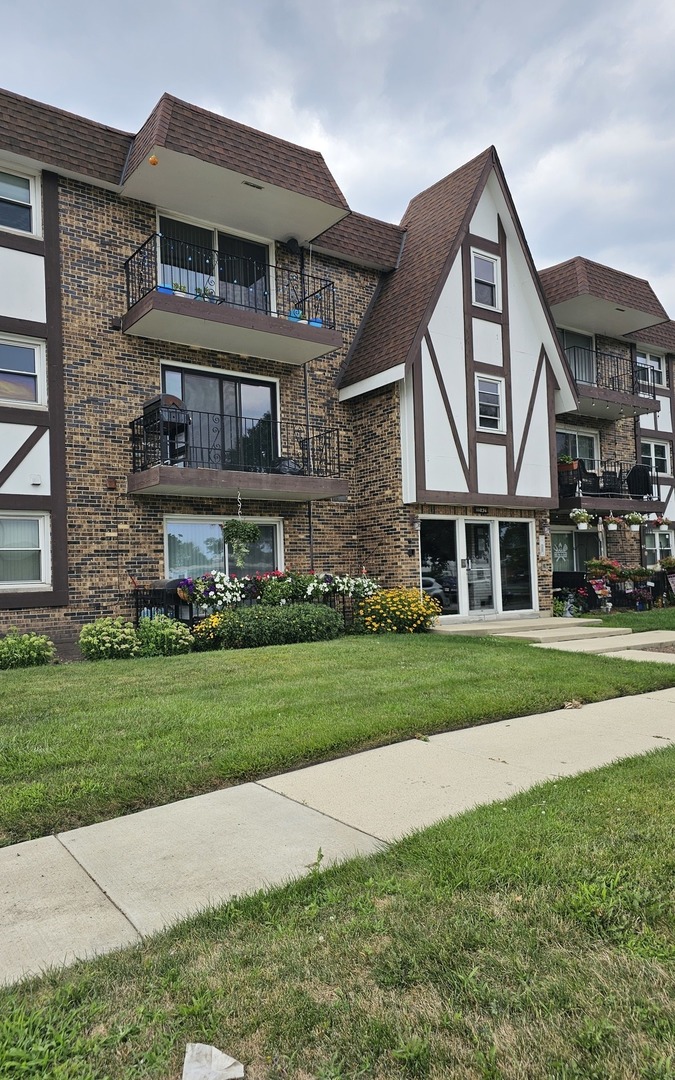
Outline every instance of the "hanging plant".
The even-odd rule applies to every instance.
[[[244,565],[251,547],[260,538],[260,527],[253,522],[244,520],[239,517],[224,522],[221,526],[224,542],[229,548],[232,553],[235,565],[240,568]]]

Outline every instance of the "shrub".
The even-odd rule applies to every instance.
[[[220,648],[232,649],[328,640],[338,637],[344,630],[341,616],[331,608],[315,604],[293,604],[288,606],[274,607],[261,605],[215,614],[204,620],[194,628],[195,646],[200,650]]]
[[[0,669],[19,668],[44,665],[49,663],[54,659],[55,648],[49,637],[32,633],[21,634],[15,630],[10,630],[8,634],[0,640]]]
[[[428,631],[437,617],[441,614],[442,609],[438,601],[415,589],[396,588],[380,590],[359,605],[358,615],[368,633],[420,633]]]
[[[114,618],[106,617],[97,620],[83,627],[79,640],[80,650],[85,658],[92,660],[123,658],[138,656],[141,647],[135,630],[132,624],[121,617]]]
[[[164,615],[160,615],[153,618],[141,618],[137,631],[137,639],[140,644],[140,656],[166,656],[189,653],[193,645],[193,639],[188,627],[181,623]]]

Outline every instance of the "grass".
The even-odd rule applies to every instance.
[[[10,843],[68,829],[360,749],[403,739],[561,707],[567,700],[592,701],[667,687],[675,683],[673,665],[637,664],[591,655],[564,656],[515,641],[418,635],[342,639],[336,642],[140,660],[77,664],[2,673],[0,681],[0,843]]]
[[[592,616],[601,618],[605,625],[630,628],[635,633],[654,630],[662,630],[675,631],[675,607],[671,607],[640,612],[634,611],[621,611],[613,612],[608,615],[592,612]]]
[[[675,747],[539,787],[505,802],[476,810],[412,836],[378,856],[321,871],[283,889],[237,901],[197,917],[136,947],[0,992],[0,1075],[78,1080],[167,1080],[178,1077],[187,1041],[212,1043],[246,1063],[248,1080],[337,1080],[427,1077],[431,1080],[521,1080],[538,1077],[553,1080],[671,1080],[675,1075],[675,923],[673,915],[675,788]]]

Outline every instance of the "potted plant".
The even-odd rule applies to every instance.
[[[623,518],[619,517],[615,517],[610,511],[610,515],[608,517],[603,519],[603,524],[607,531],[617,531],[619,525],[623,523]]]
[[[671,556],[663,556],[660,560],[660,565],[661,569],[668,574],[672,574],[675,573],[675,557]]]
[[[647,519],[644,515],[636,511],[631,511],[624,515],[624,519],[632,532],[639,532],[641,526],[644,525]]]
[[[573,459],[570,455],[564,454],[558,455],[558,471],[563,472],[572,471],[578,468],[578,459]]]
[[[649,520],[648,525],[660,531],[668,531],[673,526],[673,522],[669,519],[658,514],[655,518]]]
[[[224,543],[230,547],[236,567],[242,567],[251,547],[259,539],[260,533],[259,526],[253,522],[237,517],[224,522],[221,526]]]
[[[216,298],[215,288],[209,286],[204,286],[195,288],[195,298],[196,298],[205,302],[215,302]]]
[[[182,282],[174,281],[173,280],[172,287],[174,294],[185,295],[187,294],[187,285],[180,283]]]
[[[173,287],[168,285],[162,284],[157,284],[156,291],[163,294],[169,294],[169,295],[173,294]]]
[[[304,320],[304,314],[302,308],[294,308],[289,311],[288,315],[288,319],[292,321],[299,321]]]
[[[594,516],[587,510],[580,508],[574,508],[570,513],[570,518],[576,525],[578,530],[587,530],[590,523],[594,520]]]

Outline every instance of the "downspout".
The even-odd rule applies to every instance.
[[[303,367],[305,404],[306,442],[307,451],[306,454],[306,466],[308,475],[312,476],[312,466],[310,432],[310,419],[309,390],[307,364]],[[308,524],[308,530],[310,570],[314,570],[314,548],[313,525],[313,506],[310,499],[307,504]]]

